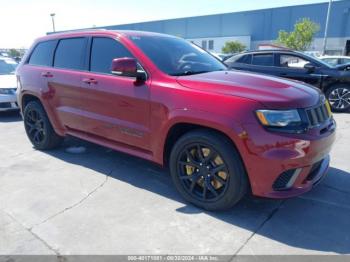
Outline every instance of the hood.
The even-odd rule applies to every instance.
[[[17,88],[17,82],[16,77],[13,73],[13,75],[0,75],[0,88]]]
[[[257,101],[270,108],[276,108],[280,109],[285,108],[303,108],[313,106],[319,102],[320,96],[320,91],[317,89],[301,82],[288,80],[283,78],[279,78],[260,74],[256,74],[232,70],[234,71],[220,71],[187,76],[181,76],[177,78],[178,83],[183,86],[188,88],[227,95],[241,97]]]

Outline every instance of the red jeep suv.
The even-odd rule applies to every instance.
[[[38,39],[22,61],[17,71],[18,99],[22,111],[26,133],[36,149],[45,150],[56,148],[67,134],[164,165],[168,165],[175,187],[187,201],[208,210],[220,210],[232,207],[250,190],[254,196],[273,198],[285,198],[299,195],[310,190],[325,174],[329,165],[329,153],[335,138],[335,124],[327,101],[320,91],[306,84],[285,79],[237,71],[228,71],[226,66],[205,51],[182,39],[171,36],[147,32],[94,30],[54,34]]]

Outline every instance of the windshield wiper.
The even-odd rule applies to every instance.
[[[170,74],[173,76],[185,76],[190,75],[201,74],[211,72],[213,71],[185,71],[185,72]]]

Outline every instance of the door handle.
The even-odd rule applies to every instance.
[[[43,77],[49,78],[53,77],[53,74],[49,72],[42,72],[41,75]]]
[[[83,78],[82,81],[87,84],[97,84],[98,82],[96,79],[92,78]]]

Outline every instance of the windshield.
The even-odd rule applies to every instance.
[[[226,70],[226,66],[205,51],[195,45],[190,43],[185,40],[179,38],[164,36],[131,36],[130,39],[152,60],[159,69],[169,75],[176,76],[198,74],[208,72]]]
[[[0,63],[0,75],[5,75],[14,74],[17,66],[17,64],[16,62],[9,59],[3,60],[1,58]]]

